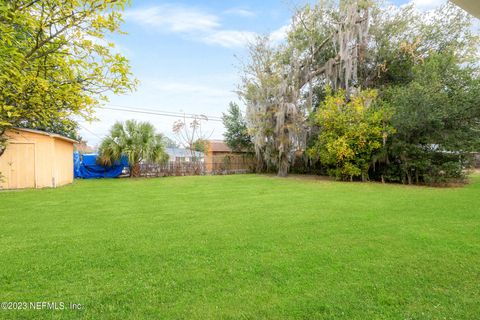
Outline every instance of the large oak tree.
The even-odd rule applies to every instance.
[[[113,33],[120,33],[121,12],[129,1],[125,0],[14,0],[0,2],[0,89],[0,156],[5,148],[5,139],[1,137],[7,127],[18,126],[37,128],[61,128],[66,131],[75,129],[75,117],[92,119],[94,109],[106,100],[106,92],[123,93],[133,89],[136,83],[132,78],[128,60],[116,51],[114,45],[107,37]]]

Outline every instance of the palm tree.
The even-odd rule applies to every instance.
[[[110,165],[115,161],[119,160],[123,154],[128,157],[130,168],[130,175],[137,178],[140,174],[140,161],[148,161],[158,163],[163,163],[168,160],[168,156],[164,150],[164,138],[162,134],[157,134],[153,125],[147,122],[138,122],[134,120],[127,120],[125,123],[117,122],[112,126],[109,136],[103,139],[99,149],[100,161],[105,165]]]

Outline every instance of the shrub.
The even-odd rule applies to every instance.
[[[320,129],[315,143],[308,151],[310,157],[320,159],[321,163],[327,167],[329,175],[342,180],[352,180],[356,177],[361,177],[362,181],[368,180],[368,173],[374,153],[381,149],[387,138],[393,131],[388,122],[390,114],[386,105],[376,100],[378,93],[374,90],[364,90],[353,96],[348,102],[344,91],[340,91],[335,94],[328,90],[324,102],[320,104],[315,116],[315,121]]]

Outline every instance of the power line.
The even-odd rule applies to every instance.
[[[101,108],[103,109],[127,112],[133,113],[146,114],[171,117],[180,118],[196,119],[200,116],[205,116],[208,121],[213,121],[222,122],[221,118],[217,116],[211,116],[200,114],[201,115],[188,113],[173,112],[157,110],[149,109],[141,109],[121,106],[120,108],[113,106],[105,106]]]
[[[86,127],[79,123],[78,124],[79,126],[85,130],[99,139],[101,140],[104,139]]]
[[[145,111],[152,112],[156,112],[183,116],[185,115],[194,116],[203,115],[201,114],[188,113],[182,112],[178,112],[170,111],[160,110],[157,108],[154,109],[150,108],[139,108],[131,106],[119,105],[109,104],[111,105],[107,105],[107,107],[111,107],[127,109]],[[222,117],[216,116],[206,116],[209,118],[213,118],[222,119]]]
[[[210,121],[222,122],[222,118],[215,116],[209,116],[201,114],[200,115],[196,114],[188,113],[174,112],[149,109],[141,108],[143,109],[124,106],[115,105],[103,106],[102,109],[135,113],[144,114],[173,117],[178,118],[182,118],[195,119],[201,116],[205,116],[209,122]],[[81,127],[85,130],[99,139],[102,140],[103,138],[82,124],[78,123],[80,127]]]

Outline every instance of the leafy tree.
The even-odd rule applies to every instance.
[[[234,102],[230,102],[229,107],[227,113],[223,113],[222,118],[223,124],[226,129],[224,136],[227,145],[234,151],[242,151],[246,150],[249,151],[253,150],[253,146],[252,142],[251,137],[248,132],[247,124],[246,120],[242,114],[240,109],[238,105]]]
[[[204,121],[208,121],[208,118],[204,115],[195,115],[191,120],[187,120],[186,116],[174,122],[172,130],[176,136],[177,140],[190,152],[190,156],[195,174],[201,174],[204,169],[204,163],[197,157],[196,153],[197,149],[201,149],[206,150],[207,142],[209,135],[206,135],[202,127]]]
[[[140,176],[140,162],[145,161],[160,163],[168,162],[168,156],[164,150],[163,134],[157,134],[153,125],[147,122],[138,122],[134,120],[128,120],[124,123],[118,122],[113,125],[108,136],[103,139],[99,148],[99,156],[104,165],[110,165],[114,162],[120,159],[122,155],[127,156],[131,170],[131,176],[136,177]]]
[[[445,182],[452,179],[462,179],[465,169],[468,165],[469,153],[480,149],[480,68],[474,64],[470,65],[460,64],[458,59],[453,53],[444,53],[432,54],[421,64],[413,68],[413,81],[403,86],[393,86],[384,91],[383,99],[389,103],[395,112],[391,122],[397,131],[388,145],[388,158],[390,170],[389,179],[409,183],[428,182],[426,183]]]
[[[0,137],[9,126],[20,126],[34,128],[45,128],[71,126],[74,116],[92,119],[93,109],[106,99],[105,92],[123,93],[133,89],[137,82],[131,80],[131,75],[127,59],[114,51],[114,44],[106,40],[105,36],[111,33],[120,32],[121,13],[128,0],[89,0],[79,1],[45,0],[39,1],[13,0],[0,2],[0,89]],[[4,148],[0,147],[0,154]]]
[[[166,136],[164,138],[164,143],[166,148],[178,148],[180,147],[179,143],[172,139]]]
[[[412,171],[419,174],[418,182],[447,178],[447,168],[452,170],[452,176],[457,175],[465,164],[465,148],[472,149],[472,145],[446,147],[433,153],[432,147],[446,145],[445,136],[449,137],[449,144],[461,138],[458,132],[471,132],[476,118],[473,104],[461,100],[462,107],[469,108],[473,120],[455,123],[459,131],[454,135],[447,127],[436,130],[436,134],[444,137],[434,139],[425,130],[417,133],[418,139],[427,139],[429,143],[416,143],[401,135],[403,123],[398,118],[408,119],[416,105],[429,104],[425,109],[434,113],[440,104],[444,114],[459,112],[452,97],[469,101],[475,96],[480,38],[473,30],[471,17],[453,4],[446,4],[434,12],[427,19],[410,5],[397,8],[380,6],[376,1],[348,0],[339,2],[321,1],[315,5],[306,5],[295,12],[286,41],[279,45],[274,45],[264,38],[260,38],[250,47],[250,61],[244,65],[244,75],[238,92],[247,105],[247,125],[252,137],[257,158],[263,161],[264,167],[276,168],[281,176],[286,175],[295,153],[315,144],[315,137],[319,137],[322,124],[317,121],[308,121],[327,98],[327,88],[332,88],[334,93],[343,89],[348,104],[350,95],[365,89],[376,89],[382,101],[390,105],[395,115],[392,125],[401,127],[394,140],[389,138],[387,146],[372,154],[375,165],[374,177],[391,178],[396,175],[395,181],[412,181]],[[437,91],[430,95],[427,83],[419,80],[422,76],[419,70],[428,66],[424,73],[430,75]],[[436,56],[443,56],[434,60],[454,75],[443,74],[427,62]],[[408,152],[419,159],[415,169],[411,169],[412,161],[400,160]],[[451,85],[442,87],[439,78],[450,79]],[[454,86],[456,77],[461,77],[463,86]],[[440,102],[436,100],[442,92],[449,96]],[[443,59],[451,61],[451,67],[439,62]],[[461,71],[472,76],[467,81]],[[463,154],[460,158],[452,154]]]
[[[17,127],[35,129],[62,135],[78,141],[82,141],[82,137],[78,134],[79,124],[74,120],[66,118],[60,121],[57,119],[49,119],[42,123],[35,126],[33,126],[28,123],[23,122],[17,125]]]
[[[388,110],[381,102],[376,101],[377,93],[373,90],[366,90],[351,96],[351,100],[347,101],[344,90],[333,94],[328,89],[326,99],[317,110],[315,119],[320,128],[320,132],[314,146],[308,150],[311,157],[319,157],[321,162],[329,168],[329,174],[343,180],[351,180],[355,177],[361,177],[363,181],[368,180],[368,171],[372,162],[373,156],[381,147],[393,130],[388,124],[389,116]]]
[[[8,142],[6,137],[4,136],[3,135],[5,129],[0,128],[0,157],[3,154],[6,149]],[[0,174],[1,176],[1,171]]]
[[[247,121],[254,145],[258,162],[257,167],[258,171],[276,169],[279,176],[286,176],[295,150],[303,141],[303,126],[305,118],[305,110],[299,102],[299,94],[297,73],[290,73],[283,68],[288,65],[282,63],[279,51],[271,46],[267,38],[260,38],[250,47],[251,63],[244,69],[245,73],[239,93],[246,102],[247,106]]]
[[[209,144],[208,140],[200,138],[193,142],[192,147],[193,150],[197,152],[207,153]]]
[[[272,166],[276,168],[279,176],[286,176],[296,151],[304,149],[306,144],[306,111],[312,108],[312,82],[329,83],[335,90],[344,89],[347,96],[357,83],[357,71],[362,55],[357,52],[367,44],[368,6],[356,1],[342,2],[338,10],[322,2],[313,10],[308,6],[296,13],[292,20],[293,26],[286,45],[274,48],[267,38],[259,38],[250,48],[250,62],[244,66],[244,75],[239,93],[246,102],[249,128],[252,133],[257,158],[263,160],[267,168]],[[310,88],[310,94],[307,100],[303,94],[307,84]]]
[[[381,89],[393,85],[404,85],[413,80],[413,68],[421,63],[433,53],[450,52],[462,63],[471,63],[478,60],[479,35],[472,29],[472,17],[467,13],[452,3],[448,3],[435,10],[426,20],[425,14],[416,10],[412,4],[398,8],[390,7],[386,10],[381,7],[375,6],[372,12],[371,26],[369,32],[371,44],[367,49],[365,57],[365,62],[361,67],[362,81],[363,87],[373,87]]]

